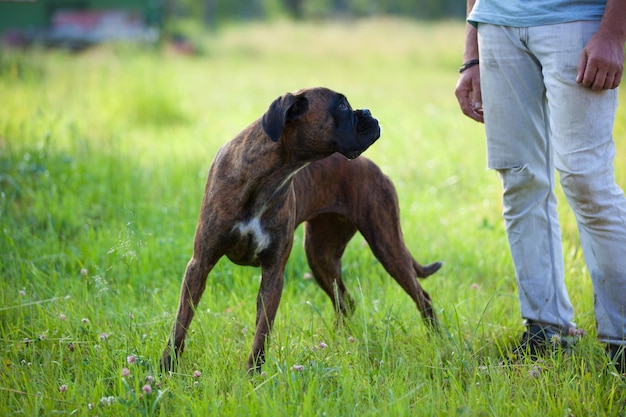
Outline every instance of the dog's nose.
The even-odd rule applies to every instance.
[[[369,109],[362,109],[362,113],[364,116],[371,117],[372,115]]]

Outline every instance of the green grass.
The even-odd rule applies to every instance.
[[[107,45],[76,55],[47,51],[0,54],[0,358],[0,415],[80,415],[403,416],[514,416],[625,415],[626,385],[611,369],[595,337],[592,289],[578,243],[575,223],[562,198],[561,209],[568,284],[580,327],[588,332],[571,354],[504,366],[501,360],[522,331],[513,272],[500,215],[500,187],[497,175],[485,169],[483,128],[460,114],[453,94],[465,30],[461,22],[430,24],[395,19],[325,24],[287,24],[235,26],[196,40],[203,54],[193,57]],[[251,347],[259,270],[221,261],[210,276],[177,373],[159,376],[156,367],[175,313],[182,274],[189,256],[206,174],[216,149],[261,114],[273,99],[284,92],[319,84],[345,93],[354,107],[368,107],[383,125],[383,137],[366,152],[394,180],[400,196],[403,229],[408,246],[420,262],[445,261],[444,269],[422,284],[430,293],[446,330],[441,338],[429,338],[413,303],[387,275],[357,235],[344,256],[345,282],[359,305],[353,317],[338,330],[330,301],[307,275],[300,229],[286,271],[286,284],[263,375],[248,377],[244,365]],[[626,110],[619,108],[615,130],[618,181],[626,185]],[[151,395],[141,392],[147,378],[154,378]]]

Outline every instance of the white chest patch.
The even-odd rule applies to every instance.
[[[236,228],[240,233],[242,237],[249,235],[252,236],[255,247],[254,252],[257,256],[260,252],[268,247],[270,243],[270,236],[264,231],[262,227],[259,219],[256,217],[247,222],[237,224]]]

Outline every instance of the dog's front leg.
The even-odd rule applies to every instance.
[[[252,351],[248,359],[248,373],[260,372],[262,366],[265,362],[265,350],[279,305],[284,283],[284,270],[292,247],[294,226],[293,221],[288,216],[282,217],[279,212],[275,218],[281,226],[271,231],[272,236],[278,237],[274,242],[275,246],[261,256],[261,264],[262,276],[257,299],[256,327],[253,342]]]
[[[217,261],[212,261],[204,257],[198,257],[194,256],[187,265],[181,288],[180,298],[176,316],[166,348],[164,349],[160,365],[162,371],[172,371],[175,365],[175,362],[184,349],[184,342],[188,328],[193,318],[195,310],[205,289],[206,282],[208,274]]]
[[[260,372],[262,366],[265,361],[265,349],[273,324],[281,298],[284,281],[284,262],[280,268],[262,268],[262,277],[259,292],[257,298],[256,328],[253,341],[253,346],[252,351],[248,359],[248,371],[251,373],[256,372]]]

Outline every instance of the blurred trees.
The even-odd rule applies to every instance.
[[[248,20],[263,19],[281,16],[288,16],[295,19],[320,19],[338,17],[360,17],[376,15],[392,15],[423,19],[437,19],[451,17],[465,17],[465,2],[460,0],[164,0],[165,14],[170,17],[181,17],[201,19],[205,23],[213,27],[217,21],[232,20]]]

